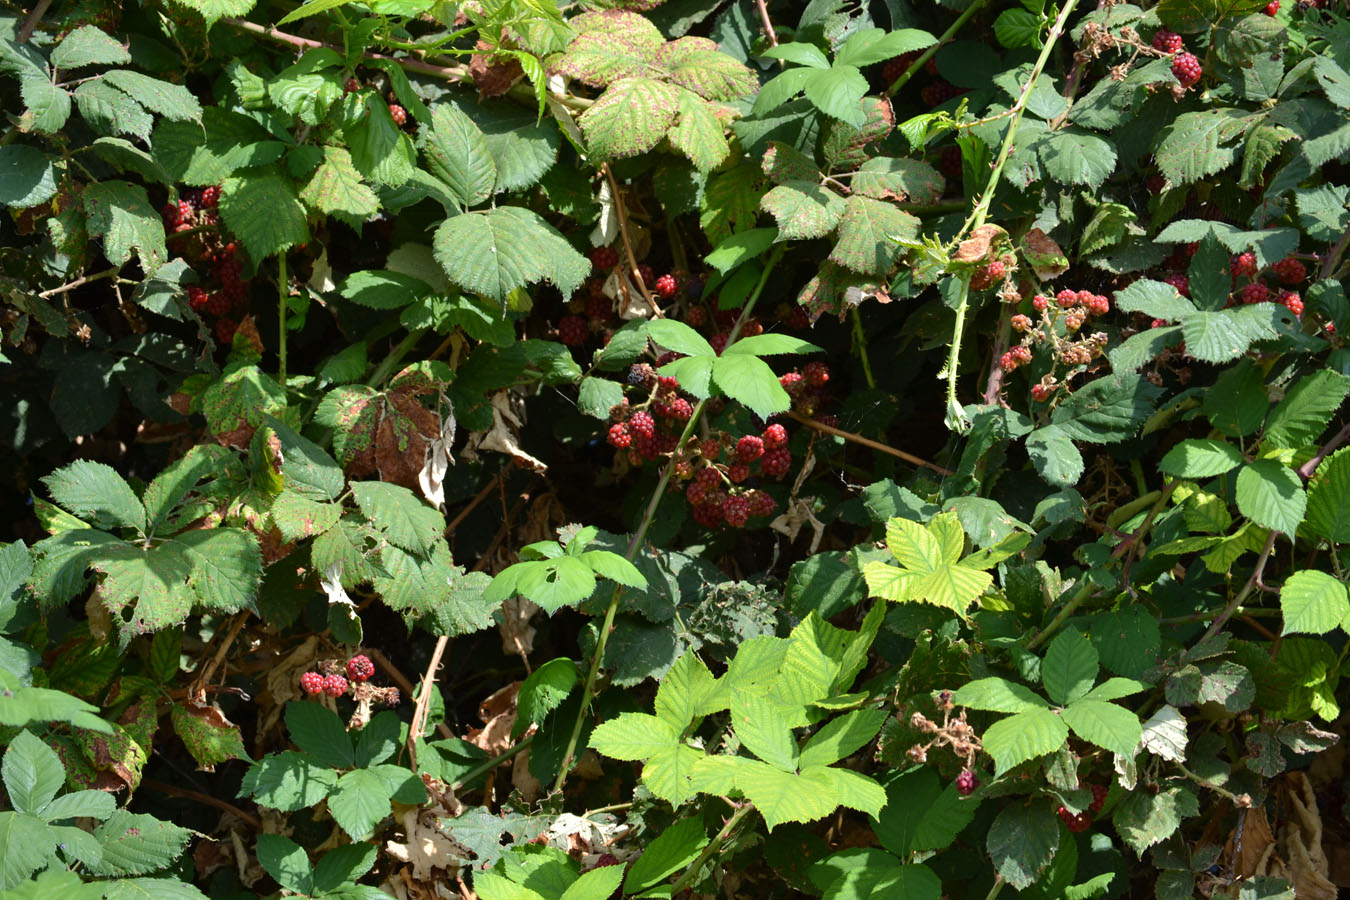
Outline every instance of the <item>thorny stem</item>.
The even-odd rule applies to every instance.
[[[416,740],[421,737],[425,721],[429,711],[431,693],[431,689],[436,677],[436,673],[448,644],[448,635],[439,635],[432,656],[420,685],[420,690],[410,725],[408,739],[408,748],[414,769],[417,763],[416,752]]]
[[[954,246],[967,234],[983,225],[1000,181],[1004,167],[1011,153],[1018,128],[1027,103],[1056,43],[1061,36],[1068,18],[1076,6],[1077,0],[1067,0],[1047,37],[1046,42],[1013,108],[1013,114],[986,186],[971,215],[952,241]],[[951,429],[964,434],[970,428],[970,422],[957,398],[956,387],[959,359],[968,304],[972,271],[959,275],[960,287],[949,357],[940,374],[947,381],[947,405],[946,424]]]
[[[766,0],[756,0],[757,7],[766,36],[773,47],[777,47],[779,43],[775,30],[768,13]]]
[[[931,469],[945,476],[952,476],[952,472],[922,458],[855,433],[846,431],[792,411],[783,414],[811,428],[898,458],[913,465]]]
[[[70,291],[92,282],[116,276],[120,271],[120,267],[114,267],[91,275],[83,276],[71,282],[53,289],[39,293],[38,296],[43,299]]]
[[[1262,587],[1262,575],[1272,552],[1277,538],[1282,533],[1272,529],[1257,560],[1251,575],[1240,591],[1225,607],[1215,619],[1198,643],[1202,644],[1213,638],[1256,587]]]
[[[491,771],[503,763],[508,761],[531,745],[535,739],[535,735],[529,735],[497,756],[485,761],[462,776],[450,785],[451,791],[457,791],[479,777]]]
[[[596,642],[583,690],[582,699],[553,788],[554,792],[561,791],[565,783],[594,693],[594,689],[622,593],[622,585],[615,585]],[[675,464],[697,427],[707,402],[701,399],[694,408],[670,458],[664,468],[638,527],[628,545],[625,554],[625,559],[631,562],[636,556],[655,517],[656,511],[674,472]],[[770,275],[783,254],[785,244],[780,244],[768,258],[760,278],[728,336],[727,347],[735,343],[742,328],[760,298]]]
[[[627,212],[620,191],[618,183],[609,166],[606,162],[601,167],[608,181],[619,222],[620,233],[630,267],[633,280],[638,284],[644,299],[653,311],[654,317],[661,318],[663,314],[650,292],[650,286],[646,285],[639,271],[629,234]]]
[[[277,286],[278,290],[279,342],[279,382],[284,392],[287,382],[287,318],[289,294],[289,281],[287,271],[286,255],[284,251],[278,254],[278,275]]]
[[[326,48],[342,53],[344,49],[334,45],[297,36],[251,22],[233,17],[224,17],[219,22],[276,42],[288,44],[301,49]],[[407,70],[452,81],[464,80],[468,78],[468,66],[439,66],[412,59],[393,57],[385,54],[373,53],[364,53],[362,59],[388,60]]]
[[[964,24],[972,18],[986,4],[987,0],[975,0],[965,11],[963,11],[958,17],[937,40],[934,44],[925,50],[887,89],[883,95],[888,98],[893,96],[907,83],[910,78],[926,64],[941,47],[951,40]]]
[[[1299,467],[1297,472],[1305,480],[1310,479],[1320,464],[1328,455],[1350,439],[1350,424],[1339,431],[1320,448],[1316,455]]]
[[[40,0],[25,20],[16,37],[16,43],[22,44],[27,42],[51,4],[52,0]]]
[[[852,326],[854,343],[859,357],[865,379],[869,389],[876,389],[876,382],[871,369],[865,333],[864,333],[860,314],[856,305],[851,312]]]
[[[727,820],[721,830],[670,888],[669,896],[675,897],[693,881],[702,867],[723,845],[743,818],[755,809],[754,804],[747,803],[737,808]]]

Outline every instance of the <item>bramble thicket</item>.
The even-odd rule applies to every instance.
[[[1350,878],[1344,670],[1350,642],[1350,299],[1350,18],[1337,0],[875,0],[134,0],[44,0],[0,5],[0,385],[0,502],[9,514],[0,559],[0,899],[143,900],[301,896],[331,900],[593,900],[652,898],[1331,900]]]

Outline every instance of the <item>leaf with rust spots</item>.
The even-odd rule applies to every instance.
[[[366,386],[341,386],[328,393],[320,404],[315,417],[317,422],[333,430],[333,450],[351,478],[359,478],[375,472],[374,438],[383,405],[378,391]]]
[[[249,759],[238,726],[228,720],[217,705],[189,701],[182,705],[175,703],[171,710],[171,718],[174,729],[202,771],[213,772],[216,765],[230,759]]]
[[[963,262],[980,262],[988,260],[991,255],[991,249],[995,242],[1001,239],[1006,239],[1008,233],[1002,227],[992,224],[987,224],[974,229],[968,238],[961,242],[952,259]]]
[[[151,751],[154,734],[157,728],[158,715],[153,696],[142,696],[142,698],[131,704],[127,708],[116,721],[137,744],[147,757]],[[125,683],[133,679],[127,677],[120,679],[115,687],[121,686],[126,692],[145,694],[142,688],[153,689],[154,685],[149,679],[138,678],[134,681],[145,683],[128,686]]]
[[[385,395],[385,403],[375,437],[374,455],[377,468],[383,480],[417,490],[418,476],[424,463],[429,443],[440,436],[440,424],[436,417],[414,397],[399,391],[392,391]]]
[[[814,161],[801,152],[783,142],[770,141],[762,159],[761,166],[765,175],[776,184],[782,184],[788,181],[802,181],[819,182],[820,172]]]
[[[866,118],[861,129],[841,120],[833,120],[822,146],[822,152],[831,168],[855,168],[867,160],[866,145],[884,140],[895,128],[895,116],[890,101],[883,97],[868,97],[861,101]]]
[[[201,396],[201,408],[211,432],[221,444],[239,449],[247,449],[254,433],[265,415],[280,415],[286,407],[285,395],[280,385],[256,366],[249,365],[231,372],[209,387]]]
[[[1069,269],[1069,263],[1063,250],[1053,239],[1040,228],[1032,228],[1022,239],[1021,246],[1022,256],[1034,272],[1039,280],[1047,281],[1057,277]]]
[[[112,734],[105,735],[76,728],[76,739],[85,757],[95,770],[116,779],[118,786],[110,789],[118,791],[129,787],[133,792],[139,785],[146,760],[146,753],[126,729],[114,723]]]

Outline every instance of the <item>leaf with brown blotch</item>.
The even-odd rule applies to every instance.
[[[1023,256],[1039,280],[1047,281],[1059,276],[1069,269],[1069,262],[1062,248],[1047,234],[1039,228],[1032,228],[1022,239],[1021,248]]]
[[[991,249],[997,240],[1008,237],[1006,230],[995,224],[986,224],[974,229],[968,237],[960,243],[956,252],[952,258],[957,261],[966,262],[980,262],[988,260],[991,256]]]
[[[495,58],[491,53],[493,47],[485,41],[479,40],[474,48],[478,51],[471,56],[468,67],[469,74],[479,93],[480,100],[502,95],[508,92],[514,83],[524,75],[523,68],[518,60],[512,57]]]

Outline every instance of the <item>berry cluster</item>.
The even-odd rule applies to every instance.
[[[300,688],[309,695],[323,694],[335,698],[347,694],[353,685],[368,681],[375,671],[373,663],[366,655],[357,655],[348,660],[345,665],[346,677],[338,671],[327,671],[326,674],[319,671],[307,671],[300,676]],[[336,669],[336,664],[331,662],[319,668]]]
[[[218,231],[221,190],[218,185],[199,188],[186,188],[179,192],[179,200],[166,203],[161,210],[161,217],[177,252],[198,267],[199,284],[187,287],[188,304],[195,313],[215,317],[214,331],[219,342],[229,344],[238,326],[238,320],[232,314],[247,309],[249,281],[243,277],[243,266],[235,243],[223,239]]]
[[[692,414],[692,403],[680,393],[678,382],[673,378],[658,376],[652,366],[640,362],[630,369],[629,380],[630,385],[651,391],[648,400],[636,407],[632,406],[627,398],[610,411],[611,424],[607,437],[609,444],[626,453],[630,464],[638,466],[675,450],[680,432]]]
[[[777,479],[787,474],[791,467],[792,455],[787,446],[788,434],[783,425],[774,423],[767,426],[760,435],[748,434],[736,438],[723,432],[713,433],[699,443],[691,456],[676,461],[676,475],[689,480],[684,492],[695,520],[706,527],[715,527],[724,523],[733,527],[743,527],[751,517],[770,517],[777,509],[776,501],[766,492],[746,485],[756,474]]]
[[[1078,833],[1088,830],[1092,823],[1091,813],[1099,812],[1104,805],[1108,792],[1107,788],[1101,785],[1089,785],[1093,799],[1088,809],[1075,814],[1062,805],[1058,807],[1057,814],[1072,833]]]
[[[800,372],[795,370],[779,377],[780,384],[790,397],[793,409],[805,416],[816,416],[817,412],[831,399],[827,386],[830,380],[830,371],[825,363],[814,361],[805,365]],[[836,424],[834,416],[818,416],[819,419],[827,424]]]
[[[1013,314],[1010,319],[1011,329],[1023,335],[1020,343],[1013,346],[1000,357],[999,364],[1004,371],[1012,371],[1031,362],[1033,346],[1042,344],[1051,348],[1053,361],[1071,368],[1088,365],[1103,353],[1107,340],[1105,332],[1094,332],[1084,337],[1077,337],[1091,318],[1103,316],[1110,312],[1111,304],[1108,298],[1090,291],[1065,289],[1050,297],[1038,293],[1031,301],[1031,309],[1040,316],[1038,320],[1025,313]],[[1032,399],[1039,403],[1048,400],[1062,383],[1055,377],[1053,369],[1031,388]]]
[[[1304,306],[1301,297],[1297,292],[1281,287],[1275,290],[1261,278],[1262,272],[1255,254],[1249,250],[1234,256],[1230,263],[1230,269],[1234,279],[1236,298],[1230,298],[1229,306],[1238,302],[1249,305],[1270,302],[1279,302],[1297,316],[1301,316]],[[1276,262],[1268,268],[1270,272],[1283,286],[1293,287],[1303,283],[1307,277],[1307,268],[1300,259],[1289,257]],[[1250,279],[1239,289],[1237,285],[1239,279]]]

